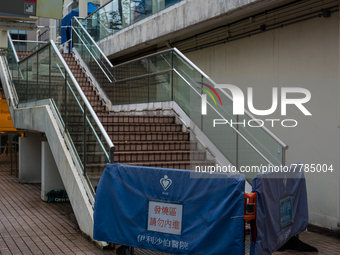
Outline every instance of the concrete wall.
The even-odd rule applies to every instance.
[[[42,133],[38,133],[26,132],[24,137],[19,137],[19,183],[41,183],[41,142],[47,140],[42,135]]]
[[[272,87],[302,87],[311,91],[312,99],[305,106],[311,112],[313,116],[304,116],[302,112],[292,105],[287,107],[287,116],[280,116],[280,106],[275,113],[269,116],[256,116],[260,119],[272,118],[283,119],[295,119],[299,122],[297,127],[287,128],[278,125],[270,129],[289,145],[287,156],[287,163],[324,164],[333,165],[334,172],[320,173],[306,173],[310,219],[310,223],[329,228],[335,228],[337,224],[337,218],[339,199],[339,127],[339,28],[338,13],[333,13],[330,18],[318,18],[289,26],[225,44],[189,53],[186,56],[211,77],[217,83],[233,84],[241,88],[246,96],[247,87],[254,87],[254,106],[258,109],[269,109],[272,103],[271,96]]]
[[[123,55],[137,50],[144,49],[153,45],[163,43],[165,47],[166,40],[176,37],[211,26],[225,20],[234,18],[257,9],[268,7],[283,1],[281,0],[274,1],[252,0],[183,0],[177,4],[165,9],[126,28],[103,40],[99,44],[100,47],[107,56],[115,57]]]

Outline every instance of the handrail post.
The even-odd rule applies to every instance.
[[[49,98],[51,98],[51,46],[49,46]]]
[[[281,146],[282,150],[282,166],[285,166],[285,164],[286,158],[285,160],[286,156],[286,149],[282,147]]]
[[[203,114],[201,114],[201,130],[204,131],[203,122],[204,124]],[[203,83],[204,79],[203,75],[201,75],[201,88],[203,88]],[[201,96],[203,94],[203,90],[201,90]],[[202,107],[202,106],[201,104],[200,110]],[[202,104],[202,100],[201,103]]]
[[[39,75],[38,71],[39,67],[39,62],[37,61],[39,61],[38,57],[39,53],[35,54],[37,55],[36,57],[37,65],[36,76],[37,74],[36,80],[37,78],[36,84],[37,82],[37,100],[39,100],[39,94],[40,96],[39,87]],[[33,67],[32,65],[32,69],[33,71]]]
[[[83,126],[84,130],[82,131],[84,132],[83,135],[83,154],[84,152],[83,159],[83,168],[84,166],[83,172],[85,176],[86,172],[86,152],[87,154],[86,145],[86,118],[87,112],[86,114],[87,108],[85,104],[84,105],[84,109]]]
[[[65,89],[64,93],[65,105],[64,104],[65,114],[64,116],[65,120],[65,130],[69,129],[68,128],[67,113],[67,72],[65,68]]]
[[[174,101],[174,70],[173,72],[174,66],[174,51],[172,51],[170,52],[171,56],[171,70],[172,68],[171,77],[171,101]]]
[[[28,60],[26,60],[26,102],[28,102]]]
[[[150,76],[148,76],[148,103],[150,103]],[[147,71],[149,75],[151,70],[150,65],[151,65],[150,62],[152,61],[148,60],[147,64],[148,62]]]
[[[237,132],[236,135],[236,169],[239,170],[240,170],[239,167],[239,136]],[[240,122],[239,121],[239,115],[236,115],[236,123]],[[239,129],[238,124],[236,128],[238,131]]]
[[[110,163],[114,163],[114,157],[115,147],[111,147],[110,150]]]

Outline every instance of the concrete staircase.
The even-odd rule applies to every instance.
[[[106,130],[116,147],[114,158],[115,162],[125,164],[156,167],[182,169],[191,169],[191,164],[208,165],[213,165],[215,162],[206,160],[206,152],[202,150],[198,150],[197,142],[190,141],[190,132],[183,131],[182,124],[175,124],[175,116],[150,116],[114,115],[107,111],[101,100],[92,87],[74,58],[71,54],[63,54],[64,58]],[[99,152],[87,157],[87,173],[95,187],[105,166],[103,158],[105,156]],[[79,123],[74,120],[74,124],[68,125],[71,135],[80,137],[79,139],[75,138],[77,147],[83,146],[82,137]],[[91,146],[90,136],[87,142],[87,147]],[[126,96],[121,93],[120,97]],[[136,96],[139,96],[137,91]],[[95,144],[93,139],[92,144]]]

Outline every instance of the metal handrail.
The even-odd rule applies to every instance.
[[[9,77],[9,78],[11,81],[10,89],[13,95],[13,97],[15,101],[13,104],[16,106],[18,105],[18,101],[19,102],[17,93],[15,89],[13,89],[13,79],[12,74],[9,68],[9,64],[7,58],[4,58],[7,64],[6,68],[7,74]],[[20,73],[22,77],[21,70],[20,72]]]
[[[125,82],[126,81],[138,79],[145,78],[151,76],[159,75],[162,74],[171,72],[174,69],[169,69],[161,71],[145,74],[137,76],[135,76],[119,80],[113,82],[113,84],[121,82]]]
[[[182,53],[176,48],[171,48],[173,49],[168,49],[158,52],[154,53],[135,59],[119,64],[114,66],[114,68],[126,65],[145,59],[161,54],[163,54],[169,52],[176,52],[182,58],[189,63],[189,65],[197,71],[209,81],[216,87],[216,83],[199,68]],[[285,150],[286,150],[290,147],[286,144],[268,129],[267,127],[259,125],[261,129],[262,129],[271,137]],[[226,97],[232,101],[233,101],[232,97],[225,91],[222,89],[217,89],[222,92]],[[256,119],[251,113],[245,109],[245,114],[251,118]],[[116,81],[119,82],[120,80]],[[257,122],[256,120],[254,121]]]
[[[112,67],[114,68],[118,67],[132,63],[145,59],[150,58],[150,57],[165,53],[174,51],[174,49],[172,48],[170,49],[168,49],[154,53],[141,57],[135,59],[122,63],[115,65]]]
[[[106,142],[110,148],[111,151],[115,147],[111,140],[102,124],[98,118],[87,98],[81,88],[65,61],[54,42],[54,41],[51,40],[51,44],[56,53],[59,58],[72,81],[90,113],[96,123]]]
[[[45,41],[40,41],[26,40],[18,40],[16,39],[11,41],[16,42],[20,42],[33,43],[37,43],[45,44],[49,43]]]
[[[94,134],[98,142],[105,154],[105,155],[109,161],[110,160],[109,156],[106,151],[105,148],[97,134],[92,124],[86,115],[86,120],[89,125],[89,126]],[[82,113],[84,114],[84,110],[81,104],[75,94],[71,86],[68,81],[66,81],[68,88],[69,86],[70,91],[76,102]],[[65,80],[65,76],[59,65],[60,64],[56,64],[59,71]]]
[[[79,38],[88,51],[99,67],[110,82],[111,84],[112,82],[112,81],[107,74],[103,69],[97,60],[93,55],[84,42],[80,36],[76,31],[73,26],[72,29],[76,34]]]
[[[19,59],[12,40],[11,37],[11,36],[8,30],[7,33],[11,46],[13,50],[14,55],[17,62],[18,64],[19,60]]]
[[[99,22],[102,27],[109,33],[110,33],[109,29],[104,26],[98,17],[96,18],[98,19],[91,18],[91,20],[95,20]],[[86,19],[87,19],[87,18],[86,17]]]
[[[109,65],[112,69],[113,66],[112,63],[108,60],[106,56],[95,42],[92,37],[91,37],[87,31],[79,21],[76,17],[73,17],[74,21],[75,19],[76,21],[84,31],[86,34],[90,39],[95,46],[102,55],[105,60]],[[73,29],[73,26],[72,27]]]
[[[173,48],[173,52],[174,51],[179,55],[186,61],[203,76],[216,87],[217,84],[208,76],[192,62],[182,53],[176,48]],[[260,127],[271,137],[285,149],[285,150],[288,149],[288,145],[287,145],[270,131],[269,129],[263,126]],[[222,89],[219,89],[222,93],[232,101],[233,101],[232,97],[226,92]],[[245,114],[252,118],[253,119],[255,119],[255,117],[249,112],[245,109]]]
[[[269,164],[273,166],[275,166],[271,161],[266,158],[259,150],[242,135],[236,128],[230,125],[230,126],[233,130],[235,132],[254,150]],[[189,86],[190,86],[199,97],[203,97],[202,96],[182,75],[175,69],[174,68],[174,72]],[[206,103],[215,111],[215,113],[218,115],[224,120],[227,121],[209,102]]]
[[[41,51],[50,45],[50,42],[47,43],[43,46],[38,49],[25,57],[18,62],[19,63],[26,61],[27,59],[31,57],[33,53],[36,54],[36,53]]]
[[[92,54],[90,55],[94,58],[96,58],[92,55],[94,54],[102,64],[109,74],[111,74],[112,77],[115,81],[115,79],[107,66],[103,62],[98,55],[96,51],[93,52],[93,54],[91,53],[89,48],[87,46],[87,50]],[[76,31],[74,27],[72,25],[72,30],[76,33],[79,38],[83,43],[86,47],[85,41],[84,43],[84,40],[89,44],[89,43],[87,39],[86,39],[83,35],[81,39],[80,36]],[[90,48],[92,47],[96,47],[97,49],[97,45],[94,46],[90,45],[89,46]],[[95,59],[95,60],[99,66],[99,62]],[[83,26],[82,29],[84,30]],[[74,39],[69,39],[72,40]],[[78,32],[80,32],[79,30]],[[102,54],[101,52],[100,54]]]

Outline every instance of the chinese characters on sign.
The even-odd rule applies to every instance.
[[[166,239],[154,237],[152,236],[138,235],[137,237],[137,241],[140,243],[143,242],[150,244],[152,244],[156,246],[160,246],[161,245],[165,247],[183,250],[188,250],[188,243],[183,241],[173,240]]]
[[[183,205],[179,204],[175,204],[165,203],[153,201],[149,201],[148,221],[148,225],[147,230],[149,231],[153,231],[157,232],[177,235],[181,235],[182,225],[182,221]]]

